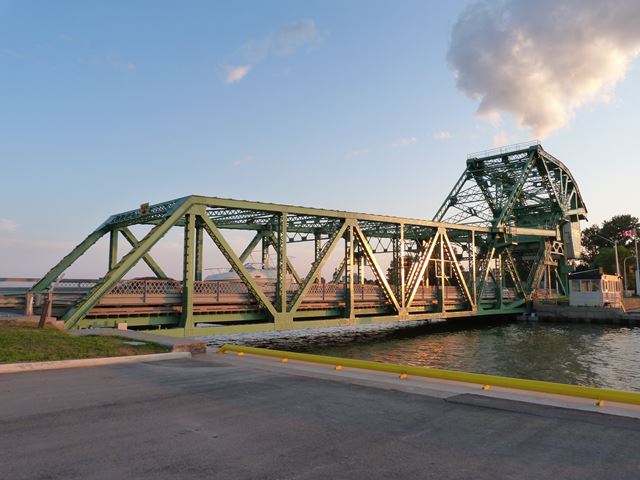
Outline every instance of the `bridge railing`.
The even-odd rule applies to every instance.
[[[104,313],[111,309],[122,308],[134,311],[136,307],[146,308],[152,306],[176,307],[182,303],[182,281],[162,279],[145,279],[143,280],[123,280],[117,283],[108,294],[104,296],[96,306],[94,311]],[[207,305],[234,306],[239,309],[256,308],[257,303],[243,282],[239,280],[209,280],[194,282],[194,304],[202,307]],[[23,309],[29,313],[37,313],[42,306],[47,293],[31,294],[26,293],[38,279],[32,278],[0,278],[0,307]],[[315,283],[310,286],[300,308],[340,307],[345,305],[345,285],[341,283]],[[99,280],[93,279],[62,279],[53,286],[54,315],[71,306],[83,296]],[[354,299],[356,307],[381,306],[388,303],[381,287],[376,284],[363,284],[355,283],[354,288]],[[439,302],[436,286],[419,285],[412,305],[417,307]],[[447,286],[445,289],[445,302],[455,303],[463,299],[459,287]],[[270,300],[274,301],[276,296],[276,283],[272,282],[258,281],[259,285]],[[485,291],[483,298],[486,301],[495,301],[497,289],[489,287]],[[287,291],[289,300],[293,297],[299,286],[296,282],[289,282]],[[515,290],[507,288],[503,291],[505,299],[517,298]]]

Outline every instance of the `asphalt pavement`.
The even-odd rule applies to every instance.
[[[640,420],[464,394],[438,397],[262,369],[236,363],[221,354],[200,357],[124,365],[0,375],[0,479],[193,479],[376,479],[380,478],[487,479],[640,479]]]

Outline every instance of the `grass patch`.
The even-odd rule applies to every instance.
[[[39,329],[34,325],[21,324],[17,322],[5,321],[0,320],[0,363],[8,363],[32,361],[44,361],[106,357],[161,353],[169,352],[172,348],[153,343],[146,342],[142,345],[129,345],[124,343],[133,339],[105,336],[89,336],[75,337],[53,327],[48,326],[43,329]]]

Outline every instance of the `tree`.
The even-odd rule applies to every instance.
[[[605,274],[616,274],[617,271],[614,247],[602,247],[598,253],[594,258],[593,265],[594,268],[602,268]],[[632,255],[632,250],[622,246],[618,246],[619,266],[621,274],[622,276],[623,268],[623,259]],[[629,267],[629,262],[627,262],[627,267]]]
[[[589,227],[582,232],[582,243],[584,250],[582,260],[593,267],[594,263],[596,257],[603,248],[610,248],[614,254],[611,241],[618,240],[620,262],[623,257],[621,251],[622,247],[630,248],[633,243],[633,239],[629,237],[623,237],[621,232],[634,229],[640,230],[638,218],[627,214],[622,215],[617,215],[603,222],[602,226],[596,225]]]

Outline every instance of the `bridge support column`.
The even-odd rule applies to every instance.
[[[349,225],[347,229],[345,241],[345,317],[349,319],[350,321],[355,319],[354,288],[354,244],[355,242],[353,225]]]
[[[286,212],[284,212],[279,215],[278,222],[278,233],[276,249],[277,253],[277,276],[276,309],[278,312],[285,313],[287,312],[287,283],[288,278],[287,265],[287,228],[288,216]]]
[[[194,327],[193,318],[193,296],[194,276],[195,224],[196,216],[190,212],[185,215],[183,262],[183,276],[182,309],[180,325],[185,329],[185,336],[190,335]]]
[[[400,269],[399,268],[400,275],[399,292],[400,302],[400,306],[404,312],[406,305],[406,292],[405,265],[405,251],[404,228],[404,224],[400,224],[399,227],[399,251]]]
[[[440,273],[441,277],[440,286],[440,308],[443,313],[446,311],[446,277],[445,268],[444,245],[444,241],[443,236],[447,233],[442,229],[440,229],[441,235],[439,236],[440,250],[439,248],[440,262]]]
[[[109,244],[108,270],[112,270],[117,263],[118,251],[118,238],[119,232],[116,228],[110,231]]]
[[[202,225],[198,221],[195,228],[195,281],[202,281],[203,277],[203,230]]]
[[[497,276],[498,274],[497,283],[497,287],[496,300],[498,309],[502,309],[504,301],[504,260],[501,252],[498,256],[498,271]]]
[[[269,254],[269,248],[271,241],[269,237],[265,235],[262,237],[261,246],[261,265],[264,270],[270,267]]]
[[[321,233],[317,231],[314,234],[314,261],[318,263],[322,249]],[[314,281],[317,283],[322,283],[322,272],[320,268]]]

